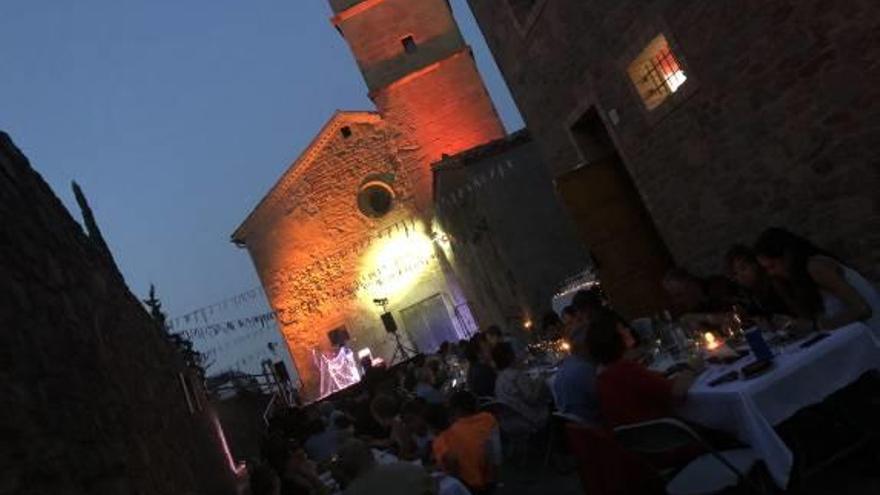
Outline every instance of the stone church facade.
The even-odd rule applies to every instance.
[[[455,276],[443,252],[442,235],[433,219],[432,164],[443,158],[505,136],[503,126],[445,0],[362,0],[331,0],[333,23],[349,44],[378,112],[337,112],[233,235],[233,241],[248,249],[292,354],[307,397],[320,396],[320,362],[330,349],[329,332],[344,328],[352,338],[349,346],[355,353],[368,348],[373,356],[392,361],[397,344],[385,330],[380,315],[387,309],[396,319],[405,346],[430,353],[443,341],[465,337],[477,328]]]

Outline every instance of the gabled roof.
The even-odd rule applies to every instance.
[[[296,180],[308,169],[310,164],[318,154],[345,124],[355,123],[362,124],[376,124],[382,121],[381,117],[377,112],[369,111],[347,111],[337,110],[322,128],[311,142],[281,176],[267,193],[248,215],[242,223],[231,235],[231,241],[238,245],[245,245],[248,226],[264,209],[280,200],[280,196],[284,191],[289,190],[285,186]]]

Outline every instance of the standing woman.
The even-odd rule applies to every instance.
[[[755,246],[756,258],[775,282],[781,295],[800,320],[797,325],[800,330],[831,330],[860,320],[870,327],[876,336],[880,338],[880,293],[862,276],[807,240],[781,228],[771,228],[762,233]]]

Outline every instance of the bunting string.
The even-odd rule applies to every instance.
[[[243,317],[196,327],[186,329],[174,333],[183,337],[189,340],[198,339],[205,339],[240,331],[242,329],[250,329],[256,327],[265,328],[277,319],[274,311],[270,311],[265,313],[251,316]]]
[[[257,286],[240,293],[223,299],[217,302],[198,308],[179,316],[169,318],[167,322],[169,329],[173,329],[199,323],[208,323],[210,317],[216,312],[226,311],[230,308],[237,308],[252,301],[266,297],[261,286]]]

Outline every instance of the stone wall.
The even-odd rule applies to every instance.
[[[741,2],[633,0],[540,0],[531,24],[517,27],[504,0],[469,0],[471,6],[526,121],[554,174],[560,175],[581,161],[568,131],[571,121],[591,106],[597,106],[660,233],[677,262],[699,271],[718,272],[723,251],[734,242],[751,242],[765,226],[783,225],[808,236],[876,278],[880,275],[880,103],[880,46],[876,34],[876,21],[880,16],[880,3],[870,0],[831,2],[816,0],[750,0]],[[646,111],[626,72],[629,62],[656,34],[664,33],[683,62],[688,79],[678,98],[654,111]]]
[[[447,159],[435,166],[435,206],[438,220],[449,240],[449,258],[464,288],[476,317],[483,326],[495,323],[514,331],[521,330],[527,320],[538,325],[544,312],[552,309],[552,298],[565,280],[582,272],[590,266],[589,256],[577,237],[566,212],[562,209],[554,192],[550,176],[537,148],[525,131]]]
[[[324,129],[309,148],[234,236],[238,241],[246,244],[297,366],[297,371],[305,386],[305,397],[317,398],[319,375],[312,353],[331,350],[327,332],[345,326],[353,339],[349,346],[356,351],[368,346],[376,357],[391,359],[394,348],[379,319],[381,309],[372,299],[387,298],[390,310],[396,314],[402,309],[438,293],[447,295],[452,306],[457,301],[447,290],[444,274],[430,241],[430,221],[423,221],[415,207],[411,183],[393,151],[388,128],[375,114],[339,113]],[[360,187],[372,178],[378,178],[393,188],[395,195],[392,209],[382,218],[369,218],[358,209],[357,198]],[[351,133],[347,138],[341,134],[342,127],[347,127]],[[419,239],[422,243],[414,243],[408,239]]]
[[[177,375],[184,368],[181,359],[127,288],[111,261],[81,229],[6,134],[0,133],[0,396],[4,405],[0,421],[0,494],[229,494],[233,485],[233,473],[223,454],[215,427],[207,413],[190,414]]]

